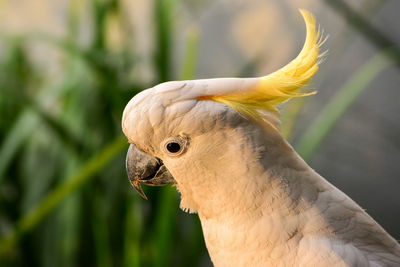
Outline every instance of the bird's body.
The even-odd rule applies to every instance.
[[[190,202],[193,206],[185,207],[198,211],[207,247],[215,266],[380,266],[393,266],[400,265],[400,248],[396,241],[391,237],[353,201],[310,168],[280,136],[250,123],[238,126],[223,134],[231,141],[228,147],[222,146],[216,151],[210,151],[209,162],[215,162],[216,170],[225,164],[233,168],[234,172],[225,172],[210,174],[218,176],[218,184],[213,180],[211,185],[200,184],[198,188],[182,189],[192,192]],[[214,188],[205,192],[200,188]],[[201,191],[202,195],[192,193]],[[253,138],[249,138],[249,129]],[[205,177],[205,181],[212,180]],[[239,177],[248,177],[245,180]],[[234,159],[229,155],[235,155]],[[242,144],[237,146],[231,144]]]
[[[233,78],[170,82],[158,85],[135,96],[125,108],[122,126],[125,134],[132,145],[127,158],[128,174],[133,186],[142,194],[140,183],[155,185],[174,183],[181,194],[181,209],[199,214],[208,251],[215,266],[400,266],[400,245],[353,201],[310,168],[283,138],[278,129],[278,114],[273,107],[291,97],[308,95],[298,93],[298,89],[308,81],[317,70],[318,44],[316,36],[308,37],[315,28],[309,27],[314,18],[304,10],[303,15],[308,21],[307,41],[299,57],[282,70],[264,78],[238,79]],[[151,167],[145,168],[146,162]]]

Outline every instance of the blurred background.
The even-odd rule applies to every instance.
[[[360,204],[396,239],[400,239],[400,87],[400,1],[396,0],[213,0],[12,0],[0,0],[0,266],[211,266],[197,216],[185,213],[178,208],[179,197],[174,188],[144,188],[150,201],[143,200],[131,187],[125,173],[124,160],[128,145],[121,132],[120,121],[124,106],[137,92],[168,80],[221,77],[248,77],[264,75],[283,66],[299,53],[305,37],[305,27],[297,8],[309,8],[329,37],[323,48],[330,52],[311,86],[319,91],[317,95],[288,102],[282,109],[282,132],[312,167]]]

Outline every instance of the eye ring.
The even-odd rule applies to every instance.
[[[163,142],[162,148],[164,152],[168,154],[170,156],[178,156],[184,153],[185,152],[187,147],[188,141],[186,138],[179,136],[175,137],[173,137],[169,138]]]

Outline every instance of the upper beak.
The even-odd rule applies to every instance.
[[[141,183],[153,186],[161,186],[176,183],[173,177],[164,165],[160,159],[151,156],[139,150],[132,144],[131,144],[128,150],[126,161],[126,168],[127,174],[131,184],[136,190],[143,198],[147,199],[147,197],[143,191],[141,187]]]

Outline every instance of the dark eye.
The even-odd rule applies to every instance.
[[[166,149],[171,153],[176,153],[180,151],[181,149],[181,145],[179,143],[175,142],[169,142],[168,144],[167,142]]]
[[[161,143],[161,150],[167,155],[171,157],[176,157],[186,152],[187,148],[188,148],[189,140],[186,136],[175,136],[167,139]]]

